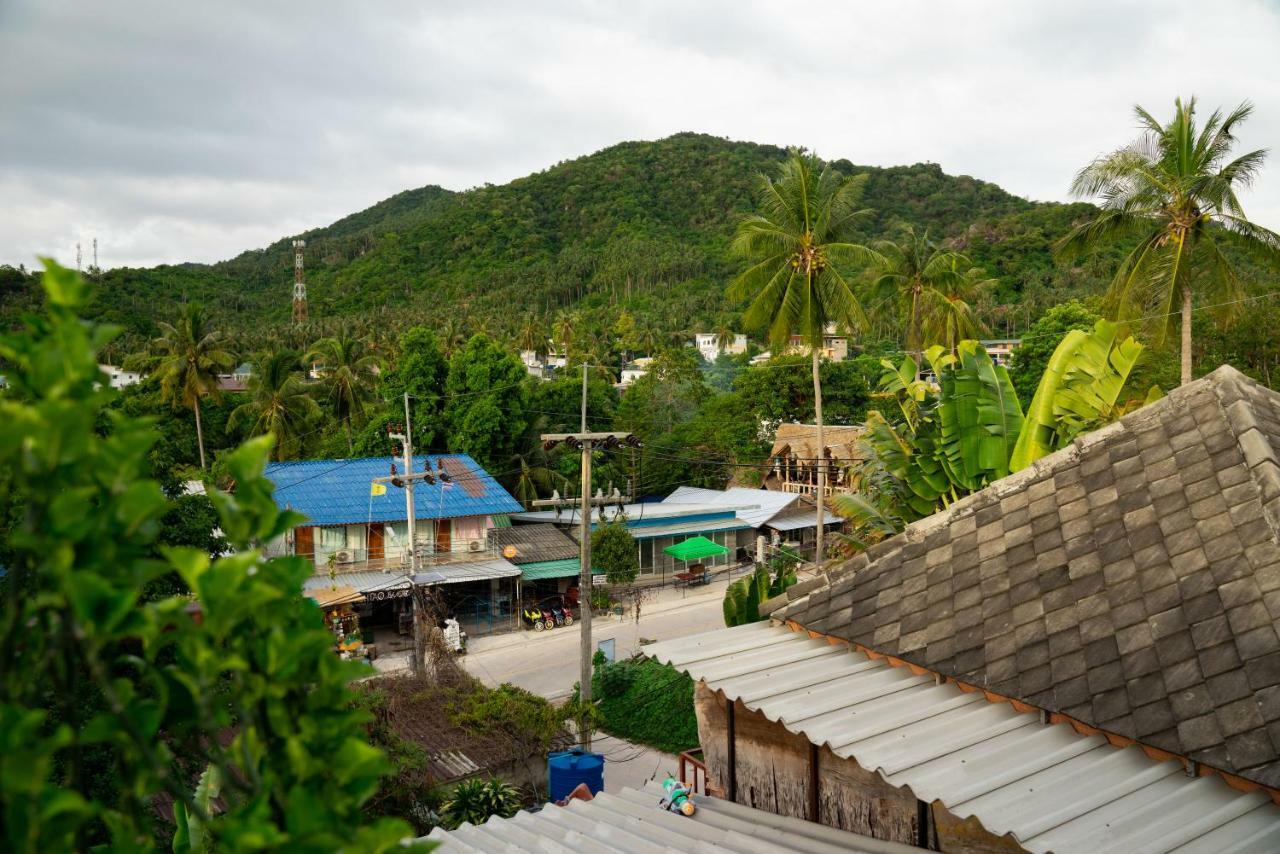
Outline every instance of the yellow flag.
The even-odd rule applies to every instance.
[[[377,483],[371,483],[371,487],[370,492],[371,496],[380,496],[386,494],[387,490],[385,484]]]

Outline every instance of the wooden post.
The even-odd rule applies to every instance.
[[[728,800],[736,802],[736,747],[735,724],[735,701],[726,697],[727,705],[726,731],[727,739],[727,771],[726,792]]]
[[[819,771],[820,749],[816,744],[810,743],[809,756],[808,814],[808,820],[819,824]]]

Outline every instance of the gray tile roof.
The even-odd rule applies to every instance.
[[[1280,786],[1280,446],[1280,396],[1226,366],[933,516],[836,569],[822,588],[772,604],[773,615],[869,648],[1268,785]]]

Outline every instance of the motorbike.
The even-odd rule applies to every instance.
[[[443,634],[446,645],[450,651],[458,655],[466,655],[467,635],[456,618],[447,618],[444,624]]]
[[[573,612],[562,596],[555,596],[542,600],[537,607],[545,614],[550,611],[557,625],[569,626],[573,624],[575,619]]]
[[[536,632],[554,628],[556,624],[554,617],[549,613],[545,613],[537,607],[530,607],[523,610],[522,615],[523,621],[527,628],[530,628]]]

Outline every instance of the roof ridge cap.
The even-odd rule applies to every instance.
[[[1263,397],[1280,395],[1229,365],[1223,365],[1190,386],[1204,382],[1211,391],[1228,428],[1241,452],[1251,480],[1259,491],[1264,516],[1271,531],[1273,541],[1280,546],[1280,455],[1271,436],[1258,417],[1259,396]]]

